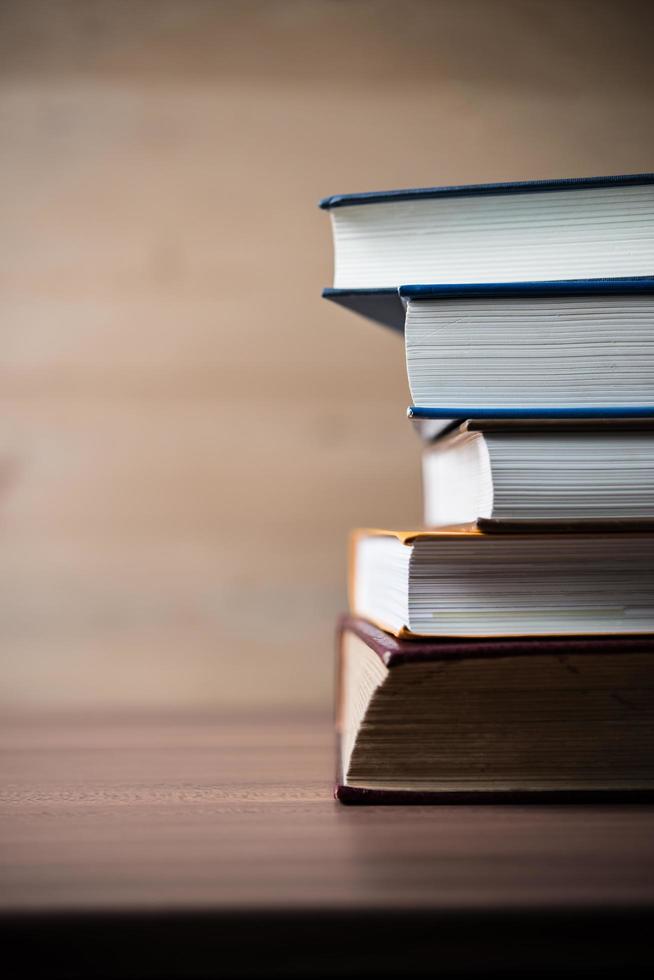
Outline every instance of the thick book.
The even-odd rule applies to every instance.
[[[346,617],[339,624],[336,722],[339,739],[336,797],[346,804],[375,804],[549,800],[584,801],[608,796],[629,799],[654,796],[654,636],[630,636],[422,642],[395,639],[362,619]]]
[[[427,188],[331,196],[320,203],[329,212],[332,222],[335,258],[333,287],[322,295],[362,315],[401,330],[405,321],[396,288],[409,283],[463,283],[647,276],[654,270],[654,173],[630,175]]]
[[[405,336],[406,366],[413,404],[410,413],[413,417],[446,419],[526,417],[539,418],[654,417],[654,276],[639,279],[485,284],[446,286],[434,284],[402,287],[399,291],[407,302]]]
[[[398,637],[451,637],[558,636],[654,633],[654,532],[591,531],[572,533],[519,533],[489,534],[467,526],[431,531],[358,530],[351,537],[350,584],[350,611]]]
[[[521,420],[470,420],[426,445],[422,458],[424,522],[427,527],[474,524],[487,531],[534,528],[544,530],[598,526],[654,530],[654,420],[593,420],[581,421]]]

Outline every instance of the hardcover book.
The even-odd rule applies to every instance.
[[[401,287],[400,293],[407,303],[405,334],[406,363],[414,417],[439,419],[529,417],[535,418],[654,417],[654,277],[636,280],[609,280],[481,284],[457,286],[421,285]]]
[[[470,527],[432,531],[361,530],[352,535],[350,573],[350,609],[355,614],[400,637],[464,637],[590,635],[646,633],[654,632],[654,533],[619,532],[487,534]]]
[[[386,325],[402,330],[404,318],[396,290],[400,285],[414,283],[471,283],[639,276],[652,274],[654,267],[654,173],[643,174],[414,189],[333,196],[322,201],[320,206],[329,212],[333,229],[335,264],[333,288],[324,291],[325,297]]]
[[[476,523],[482,530],[579,529],[583,526],[654,529],[654,420],[597,420],[577,421],[525,420],[470,420],[427,445],[423,453],[424,522],[427,528]]]
[[[344,803],[417,803],[551,800],[582,801],[604,797],[637,798],[654,796],[654,636],[629,636],[465,641],[441,640],[422,642],[395,639],[364,620],[347,617],[340,622],[338,636],[337,721],[339,748],[336,797]]]

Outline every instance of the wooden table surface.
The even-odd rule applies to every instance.
[[[343,807],[331,799],[333,744],[329,717],[265,717],[251,718],[128,715],[117,717],[16,718],[2,721],[2,777],[0,907],[4,949],[18,948],[36,976],[109,976],[338,975],[405,972],[426,975],[435,966],[458,975],[493,969],[503,973],[557,969],[573,961],[601,973],[636,966],[654,919],[654,808],[642,805],[574,806]]]

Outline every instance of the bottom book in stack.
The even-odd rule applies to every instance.
[[[610,796],[634,799],[654,796],[654,636],[640,634],[562,637],[397,639],[361,618],[344,617],[338,631],[337,722],[340,746],[336,796],[343,803],[404,803],[550,799],[581,801]]]

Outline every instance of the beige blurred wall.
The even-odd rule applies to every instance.
[[[345,603],[346,535],[352,525],[411,525],[420,517],[418,445],[403,414],[408,400],[400,339],[319,300],[332,274],[328,220],[314,205],[327,193],[426,184],[654,170],[652,3],[583,2],[253,2],[17,0],[0,4],[0,303],[0,646],[4,705],[327,703],[331,685],[332,622]]]

